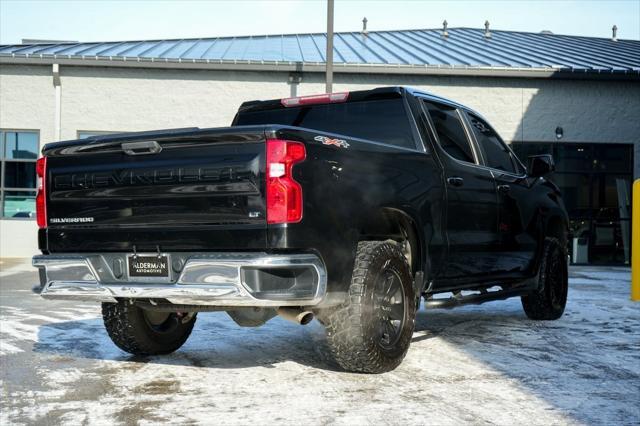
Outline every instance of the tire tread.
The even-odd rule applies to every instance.
[[[356,372],[371,373],[379,373],[393,370],[401,363],[408,349],[412,333],[409,334],[409,339],[401,337],[401,344],[400,353],[395,356],[390,356],[381,351],[367,331],[368,325],[363,314],[365,308],[367,286],[375,284],[366,280],[375,260],[381,256],[387,259],[403,259],[406,276],[410,278],[410,270],[406,259],[395,243],[390,242],[362,241],[358,245],[351,282],[348,293],[347,301],[329,313],[324,320],[326,327],[328,344],[332,354],[337,363],[345,370]],[[410,327],[413,332],[415,317],[415,311],[409,313]],[[410,297],[414,297],[413,292],[413,286],[410,281],[404,288],[405,292],[410,291]],[[410,304],[406,309],[413,309],[414,304]]]
[[[554,254],[559,252],[561,256],[565,257],[565,250],[558,239],[547,237],[545,240],[539,275],[539,290],[521,298],[522,306],[528,318],[535,320],[554,320],[558,319],[563,315],[564,309],[564,304],[560,310],[556,309],[552,306],[550,295],[546,287],[548,271],[548,263]],[[568,280],[566,269],[564,279]],[[568,285],[565,281],[564,285]]]
[[[180,324],[171,339],[163,341],[153,338],[153,332],[144,320],[141,308],[126,301],[121,300],[116,303],[102,303],[102,314],[105,327],[109,336],[115,345],[124,351],[136,355],[155,355],[171,353],[178,349],[186,342],[192,331],[196,318],[196,314],[185,324]]]

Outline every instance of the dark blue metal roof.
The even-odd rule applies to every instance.
[[[640,40],[616,40],[589,37],[493,30],[490,37],[486,37],[484,30],[469,28],[450,28],[445,38],[440,29],[391,31],[349,32],[336,33],[334,40],[334,61],[338,73],[341,66],[373,67],[381,69],[399,67],[451,70],[466,69],[572,72],[607,74],[616,73],[640,75]],[[45,59],[87,61],[109,61],[200,64],[273,65],[299,64],[321,65],[325,59],[326,33],[300,34],[141,41],[0,45],[0,58],[6,63],[12,60]]]

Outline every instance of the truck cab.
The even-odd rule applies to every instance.
[[[40,282],[34,290],[45,298],[98,301],[102,303],[105,326],[116,346],[137,355],[168,353],[178,349],[188,339],[199,312],[224,310],[241,326],[259,326],[277,315],[304,325],[316,317],[326,326],[328,343],[338,364],[350,371],[381,373],[397,367],[408,350],[420,299],[426,308],[444,308],[520,296],[526,314],[533,319],[554,319],[562,316],[567,296],[566,245],[567,217],[558,188],[552,183],[553,161],[549,156],[535,156],[525,166],[482,115],[460,104],[413,88],[386,88],[242,103],[230,127],[206,129],[195,128],[97,136],[82,140],[46,144],[37,168],[42,183],[37,198],[40,250],[32,263],[40,269]]]

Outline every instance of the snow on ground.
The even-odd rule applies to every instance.
[[[526,320],[518,299],[447,310],[420,311],[413,342],[407,358],[396,371],[380,375],[361,375],[338,371],[330,361],[322,327],[316,322],[303,328],[277,318],[258,329],[237,327],[224,313],[200,314],[191,338],[181,350],[169,356],[138,359],[117,349],[105,333],[97,304],[45,301],[27,291],[36,280],[36,273],[21,273],[0,277],[0,335],[1,397],[0,424],[46,423],[139,424],[171,423],[262,424],[280,423],[287,424],[505,424],[640,424],[640,303],[629,302],[629,270],[622,268],[573,268],[566,316],[552,323]]]

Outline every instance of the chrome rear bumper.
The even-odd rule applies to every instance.
[[[171,303],[178,304],[220,306],[248,306],[267,307],[290,306],[312,306],[321,302],[326,293],[327,279],[325,266],[319,257],[313,254],[222,253],[162,253],[169,258],[169,278],[129,278],[127,258],[132,253],[108,253],[102,254],[37,255],[33,259],[32,264],[40,270],[40,286],[36,290],[43,298],[115,302],[117,298],[132,299],[164,299]]]

